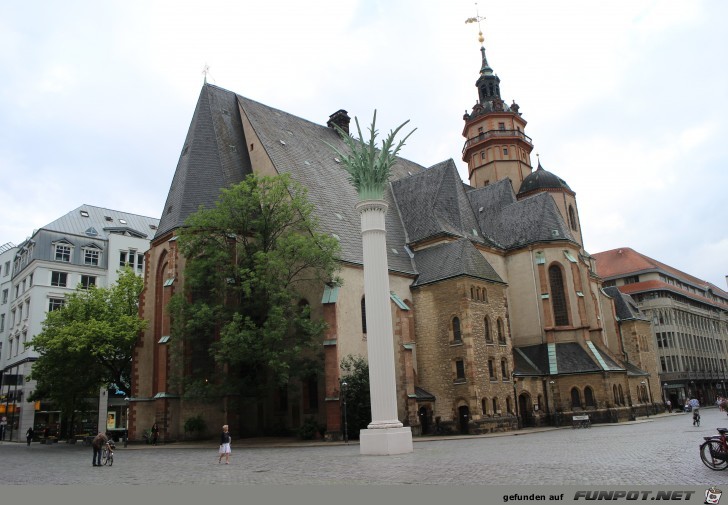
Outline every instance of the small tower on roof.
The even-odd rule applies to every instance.
[[[501,97],[500,80],[488,62],[480,23],[484,18],[477,16],[469,19],[465,23],[478,23],[481,58],[481,66],[476,84],[478,91],[478,101],[473,107],[470,113],[466,111],[463,117],[465,123],[463,134],[466,140],[463,150],[463,159],[468,165],[470,184],[475,187],[481,187],[506,178],[510,179],[515,191],[518,191],[522,182],[532,171],[530,156],[533,146],[529,137],[525,135],[526,121],[522,118],[518,105],[514,102],[508,106]]]

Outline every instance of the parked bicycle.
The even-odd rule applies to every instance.
[[[717,428],[719,436],[704,437],[704,441],[700,446],[700,454],[702,462],[709,468],[716,471],[728,468],[728,443],[726,440],[726,433],[728,433],[728,428]]]
[[[106,465],[111,466],[113,465],[114,456],[115,444],[112,439],[109,439],[102,449],[102,453],[101,458],[102,465]]]

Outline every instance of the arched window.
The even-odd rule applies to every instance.
[[[365,297],[361,297],[361,317],[362,333],[366,334],[367,332],[366,315],[366,308]]]
[[[475,299],[474,291],[474,287],[472,285],[470,288],[471,295],[471,299]]]
[[[485,338],[486,342],[492,342],[492,336],[490,330],[490,322],[488,317],[486,316],[484,319],[484,330]]]
[[[618,386],[620,403],[622,405],[626,404],[625,403],[624,396],[622,386],[620,385]]]
[[[572,230],[577,231],[577,224],[575,212],[573,206],[569,205],[568,211],[569,219],[570,226]]]
[[[510,396],[506,398],[506,405],[507,413],[512,414],[513,414],[512,406],[511,404],[511,400]]]
[[[482,412],[483,415],[487,415],[487,399],[485,398],[483,398],[481,402]]]
[[[461,336],[460,321],[458,317],[454,317],[452,321],[452,325],[453,339],[455,341],[461,341]]]
[[[488,297],[487,290],[486,288],[482,288],[481,293],[481,300],[487,303],[488,301]]]
[[[556,265],[552,265],[549,269],[549,277],[551,292],[551,298],[555,323],[556,326],[569,326],[569,320],[562,272],[560,267]]]
[[[497,318],[497,331],[499,344],[505,345],[506,341],[504,331],[503,322],[501,318]]]
[[[502,360],[501,358],[501,372],[502,380],[505,382],[510,375],[508,372],[507,360],[503,358]]]
[[[617,387],[616,385],[613,385],[613,393],[614,403],[615,405],[619,405],[619,399]]]
[[[586,407],[594,407],[595,405],[594,397],[592,388],[590,386],[586,386],[584,390],[585,404]]]
[[[581,406],[580,393],[578,388],[574,386],[571,390],[571,400],[572,408],[580,408]]]
[[[492,411],[493,415],[497,415],[498,413],[499,408],[498,407],[498,401],[497,397],[494,397],[492,400]]]

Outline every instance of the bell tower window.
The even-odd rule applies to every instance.
[[[575,212],[573,206],[569,205],[568,211],[569,219],[570,226],[572,230],[577,231],[577,224]]]

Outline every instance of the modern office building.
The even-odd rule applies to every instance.
[[[620,292],[630,295],[644,314],[651,318],[653,331],[652,339],[657,353],[662,396],[664,400],[670,399],[673,405],[684,404],[686,399],[695,395],[702,404],[714,402],[717,396],[727,396],[726,383],[728,372],[728,292],[712,284],[658,261],[627,247],[594,254],[598,273],[604,280],[604,286],[615,286]]]
[[[1,274],[0,324],[2,348],[0,363],[3,379],[0,391],[9,422],[7,439],[20,440],[31,425],[41,434],[47,428],[55,435],[60,420],[58,411],[52,404],[42,401],[31,403],[27,401],[36,384],[27,378],[38,355],[31,347],[32,337],[40,332],[47,313],[63,306],[65,296],[79,288],[98,286],[106,287],[116,282],[120,266],[129,265],[141,276],[144,271],[144,254],[159,223],[158,219],[87,205],[83,205],[38,230],[16,247],[4,246],[0,256]],[[104,388],[99,394],[99,407],[93,416],[88,415],[79,419],[79,429],[91,432],[100,429],[121,429],[125,424],[123,401],[107,401],[107,392]],[[112,418],[113,426],[107,423]]]

